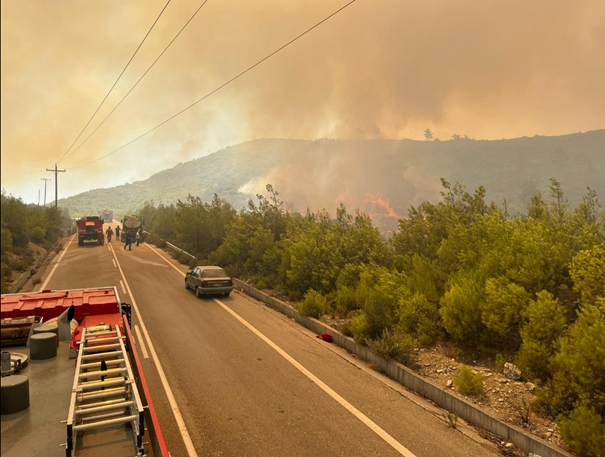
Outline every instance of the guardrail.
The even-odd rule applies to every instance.
[[[384,358],[376,354],[368,347],[360,344],[332,328],[315,319],[302,315],[292,306],[266,294],[243,282],[234,278],[234,285],[248,295],[281,312],[315,333],[330,333],[333,343],[353,353],[370,363],[377,365],[390,377],[406,387],[432,401],[439,406],[455,414],[466,421],[492,433],[528,452],[536,454],[542,457],[573,457],[569,453],[555,448],[549,443],[533,435],[528,434],[521,428],[505,423],[485,412],[463,399],[453,395],[449,392],[421,377],[403,365],[392,360]]]
[[[292,306],[266,294],[238,279],[233,278],[234,285],[248,295],[274,308],[305,327],[319,334],[328,332],[332,337],[333,343],[355,354],[367,362],[377,365],[390,377],[416,393],[425,397],[444,409],[453,413],[464,420],[494,434],[528,452],[544,457],[574,457],[570,453],[554,448],[551,444],[533,435],[528,434],[521,428],[505,423],[476,407],[467,401],[452,394],[418,375],[403,365],[392,360],[384,358],[375,353],[368,347],[360,344],[336,330],[315,319],[302,315]],[[169,247],[189,256],[195,257],[170,243],[166,242]]]
[[[45,254],[41,256],[35,261],[34,265],[27,270],[9,289],[9,293],[17,293],[24,285],[37,271],[41,263],[48,257],[49,253],[55,249],[59,244],[62,240],[58,240]]]
[[[197,258],[196,257],[187,252],[171,243],[158,237],[158,239],[159,239],[172,249],[182,254],[184,254],[192,258],[193,259]],[[143,231],[144,234],[151,235],[151,233],[146,231]]]

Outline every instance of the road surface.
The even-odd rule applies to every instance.
[[[427,411],[420,399],[412,401],[402,387],[372,370],[343,350],[319,339],[312,333],[281,314],[237,291],[228,296],[198,298],[184,287],[185,266],[179,265],[166,253],[144,243],[128,252],[117,240],[106,246],[86,245],[78,248],[76,239],[72,237],[65,251],[48,268],[47,278],[42,285],[47,289],[67,289],[116,285],[121,299],[134,305],[133,328],[164,434],[172,456],[404,456],[410,457],[499,455],[496,448],[470,433],[452,429],[434,412]]]

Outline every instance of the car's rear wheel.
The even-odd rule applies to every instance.
[[[197,299],[198,298],[202,297],[201,296],[201,294],[199,288],[199,287],[196,287],[195,291]]]
[[[231,294],[229,292],[224,294],[225,296],[229,296]]]

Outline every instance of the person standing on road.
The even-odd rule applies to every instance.
[[[107,232],[106,230],[107,242],[110,243],[111,243],[111,239],[113,234],[113,231],[111,227],[108,227]]]
[[[137,231],[136,234],[136,238],[135,236],[136,242],[136,246],[139,247],[140,243],[140,239],[141,239],[140,235],[140,231]]]
[[[116,236],[116,240],[119,241],[120,241],[120,226],[118,226],[120,225],[116,226],[115,234]]]
[[[125,242],[124,249],[126,249],[128,247],[131,252],[132,248],[132,235],[128,232],[126,232],[125,235]]]

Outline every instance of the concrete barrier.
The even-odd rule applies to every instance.
[[[384,373],[404,386],[430,400],[442,408],[453,413],[468,422],[500,437],[505,441],[510,442],[527,452],[533,453],[543,457],[573,457],[572,454],[557,449],[551,444],[513,425],[507,424],[481,410],[465,400],[454,395],[418,375],[403,365],[391,360],[386,359],[376,354],[370,349],[317,320],[302,315],[292,306],[266,294],[243,282],[234,278],[234,285],[248,295],[281,312],[315,333],[330,333],[333,343],[355,354],[361,358],[380,367]]]
[[[40,265],[48,256],[59,244],[62,240],[58,240],[53,246],[47,253],[41,256],[35,261],[34,265],[27,270],[9,289],[9,293],[17,293],[25,284],[37,271]]]

